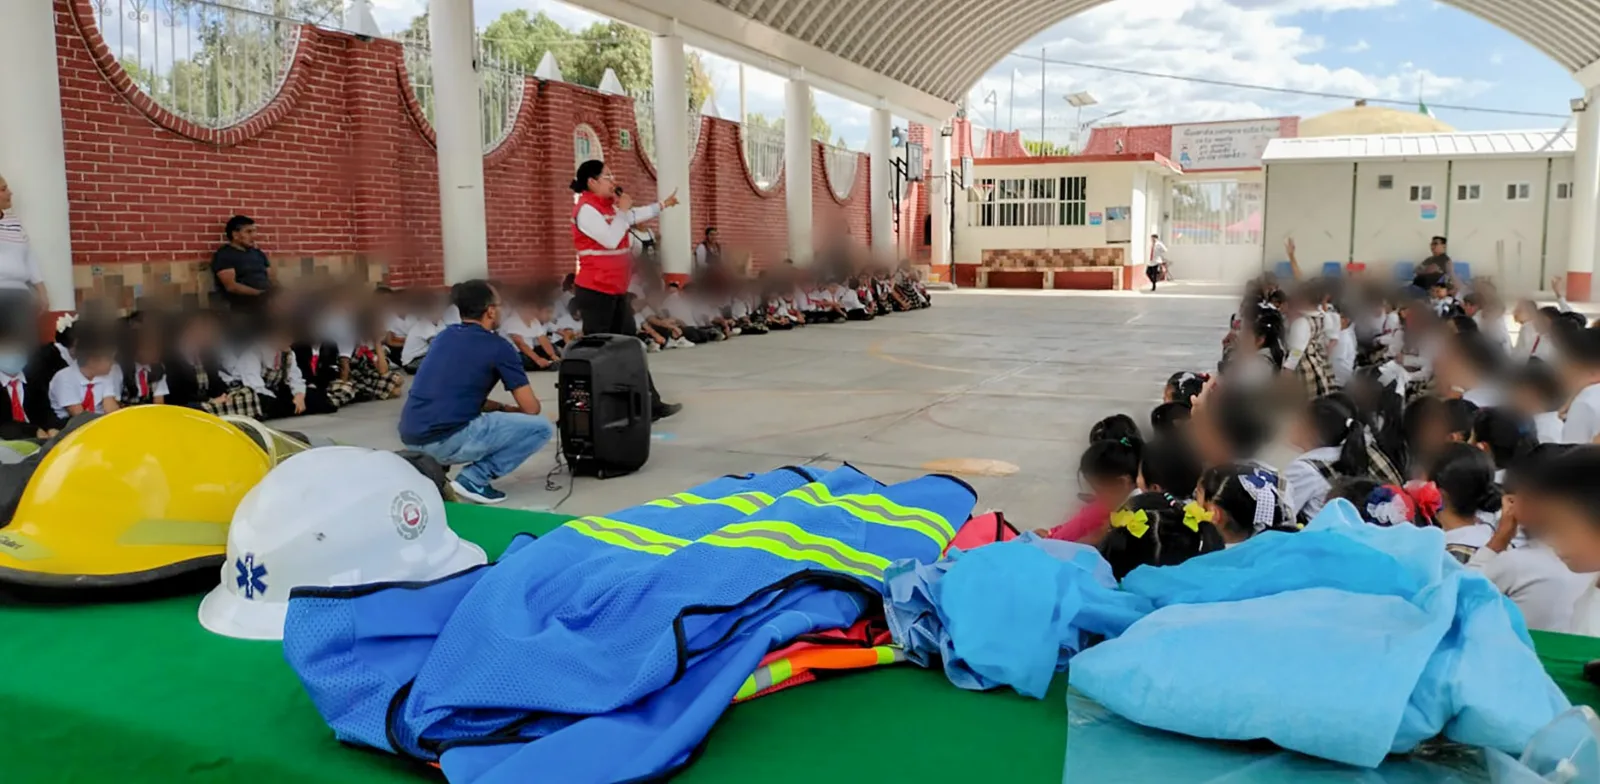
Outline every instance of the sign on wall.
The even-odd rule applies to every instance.
[[[1197,171],[1228,169],[1259,168],[1262,164],[1261,157],[1268,143],[1282,135],[1282,121],[1278,119],[1182,125],[1173,125],[1171,159],[1186,170]]]

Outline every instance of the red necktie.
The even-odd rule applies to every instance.
[[[150,391],[148,380],[148,368],[138,368],[138,382],[139,394],[141,398],[149,397]]]
[[[316,375],[319,362],[319,355],[313,354],[310,358],[310,365],[311,373],[314,377]]]
[[[82,405],[85,412],[91,412],[95,410],[94,380],[90,380],[87,385],[85,394]]]
[[[1542,339],[1542,335],[1537,335],[1535,340],[1530,351],[1530,356],[1535,355],[1538,348]]]
[[[17,423],[28,422],[23,403],[23,397],[20,379],[12,379],[9,383],[9,394],[11,405],[11,411],[12,421]]]

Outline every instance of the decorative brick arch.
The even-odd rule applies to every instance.
[[[74,24],[87,45],[98,69],[111,86],[138,111],[158,126],[186,138],[205,144],[220,147],[230,147],[255,137],[281,120],[292,111],[302,90],[313,47],[307,45],[307,36],[322,36],[322,32],[309,25],[300,26],[291,58],[278,91],[266,105],[244,120],[222,129],[206,128],[161,106],[134,82],[104,39],[95,21],[92,0],[71,0],[69,7]]]
[[[497,164],[510,157],[521,145],[533,122],[534,104],[537,97],[537,87],[533,80],[525,77],[523,85],[523,96],[511,129],[496,147],[486,154],[484,164],[486,168]],[[407,89],[406,93],[411,102],[415,104],[414,91]],[[420,111],[420,105],[414,110],[408,108],[408,111]]]
[[[744,180],[751,192],[761,199],[772,198],[784,192],[789,167],[785,163],[780,165],[778,175],[768,189],[763,190],[755,180],[751,171],[749,158],[746,151],[745,126],[741,123],[731,123],[736,129],[736,139],[738,146],[740,166],[740,170],[744,176]]]

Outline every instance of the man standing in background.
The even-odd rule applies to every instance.
[[[1167,248],[1157,234],[1150,235],[1151,244],[1146,273],[1151,285],[1151,291],[1155,292],[1158,280],[1170,279],[1167,257]]]

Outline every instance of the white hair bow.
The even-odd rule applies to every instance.
[[[70,313],[64,313],[58,317],[55,323],[55,332],[60,333],[71,327],[76,323],[78,319],[77,315]]]
[[[1274,522],[1279,501],[1277,478],[1272,472],[1262,469],[1258,469],[1252,473],[1238,478],[1246,491],[1255,501],[1253,527],[1258,532],[1271,527]]]

